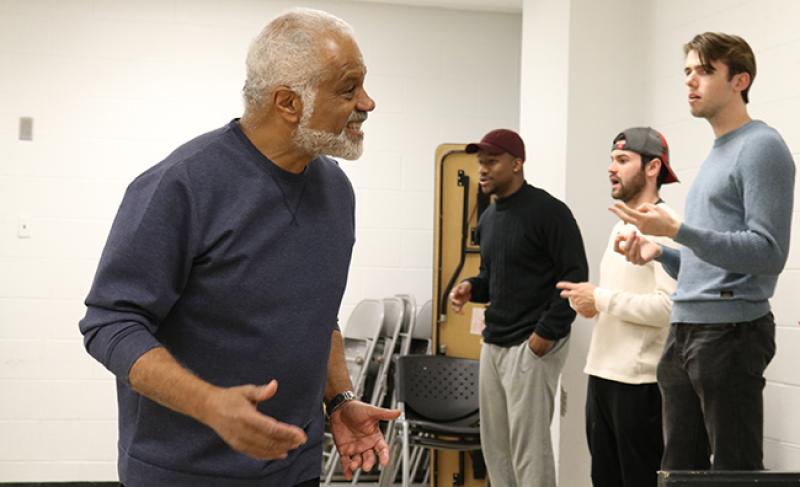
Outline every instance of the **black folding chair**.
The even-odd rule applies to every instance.
[[[466,451],[480,450],[478,380],[480,363],[476,360],[450,357],[439,355],[406,355],[397,358],[396,387],[398,406],[402,413],[397,422],[402,428],[402,447],[403,451],[402,468],[403,487],[408,487],[410,482],[409,463],[409,450],[411,446],[424,446],[432,448],[462,451],[459,476],[463,479],[463,456]],[[455,485],[461,485],[457,479]]]

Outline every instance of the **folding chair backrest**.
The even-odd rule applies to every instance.
[[[382,323],[381,336],[386,337],[396,337],[399,332],[404,320],[404,315],[405,307],[403,301],[399,298],[393,297],[383,299],[384,314]]]
[[[405,294],[398,294],[395,296],[402,300],[404,305],[404,316],[402,330],[403,333],[408,333],[409,330],[413,330],[416,320],[417,309],[416,308],[416,301],[413,295]]]
[[[399,402],[404,403],[407,413],[411,410],[418,415],[431,421],[450,422],[465,418],[474,414],[479,408],[478,384],[479,364],[478,360],[450,357],[442,355],[406,355],[398,358],[396,388]]]
[[[412,335],[413,338],[418,339],[428,340],[432,338],[433,311],[432,300],[427,300],[420,309],[417,315]]]
[[[374,299],[364,299],[358,303],[351,313],[349,318],[343,331],[343,336],[347,338],[366,339],[374,339],[380,332],[384,317],[384,305],[380,300]]]
[[[343,331],[345,360],[351,381],[357,398],[362,399],[368,393],[365,389],[367,380],[368,370],[373,361],[373,357],[383,324],[384,306],[382,301],[373,299],[366,299],[359,302],[353,310]]]

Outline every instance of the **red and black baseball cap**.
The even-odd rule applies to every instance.
[[[665,172],[662,184],[666,184],[680,182],[670,165],[669,150],[667,142],[663,134],[650,127],[634,127],[627,129],[620,133],[613,139],[612,150],[627,150],[635,152],[641,155],[645,155],[659,158],[662,163],[662,171],[666,171]]]
[[[482,151],[491,154],[496,155],[504,153],[508,153],[517,158],[525,161],[525,148],[524,143],[520,136],[514,131],[506,129],[496,129],[489,132],[478,143],[471,143],[467,145],[465,151],[470,154]]]

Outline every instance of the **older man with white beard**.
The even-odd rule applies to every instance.
[[[119,476],[124,486],[222,486],[226,487],[307,486],[319,484],[324,401],[345,474],[388,462],[388,451],[377,422],[395,418],[399,412],[375,408],[353,399],[337,319],[354,241],[354,192],[345,174],[328,155],[354,159],[362,154],[362,124],[376,105],[363,88],[366,70],[351,27],[328,13],[299,8],[274,19],[253,42],[248,55],[244,116],[188,142],[131,182],[119,209],[86,302],[87,312],[80,325],[88,352],[116,375],[119,410]]]

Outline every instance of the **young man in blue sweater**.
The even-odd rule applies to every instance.
[[[788,255],[795,175],[795,166],[790,152],[778,132],[762,122],[752,120],[747,113],[748,92],[756,73],[754,53],[741,37],[717,33],[698,34],[685,47],[685,81],[691,114],[708,120],[717,139],[693,182],[685,206],[685,221],[681,222],[662,209],[648,204],[632,209],[616,204],[611,210],[626,222],[634,224],[643,234],[670,237],[683,246],[679,251],[658,245],[635,233],[619,237],[615,247],[632,262],[640,264],[656,259],[678,280],[666,347],[657,370],[657,379],[664,398],[665,449],[662,470],[714,469],[719,470],[763,470],[763,372],[775,353],[775,322],[768,303]]]
[[[286,487],[319,485],[324,401],[345,474],[388,462],[388,449],[377,422],[395,418],[400,412],[381,409],[353,400],[337,319],[354,241],[354,194],[348,179],[330,155],[353,159],[360,157],[363,135],[361,124],[376,105],[363,88],[366,70],[351,27],[330,13],[298,8],[273,20],[254,41],[248,53],[244,116],[190,141],[138,177],[127,189],[102,255],[80,327],[88,352],[117,376],[119,415],[118,470],[125,487]]]

